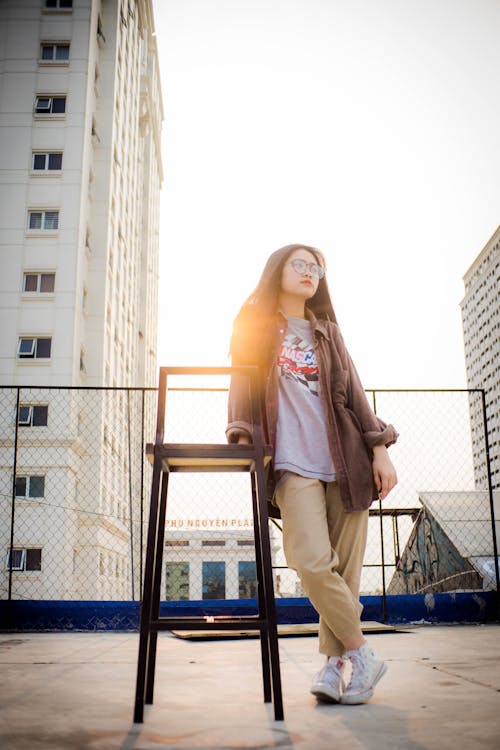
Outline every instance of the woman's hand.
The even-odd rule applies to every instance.
[[[388,455],[387,448],[383,445],[373,447],[373,460],[372,464],[373,474],[376,486],[379,492],[379,496],[382,501],[385,498],[397,483],[397,477],[395,469]]]

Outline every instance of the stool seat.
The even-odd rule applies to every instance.
[[[239,444],[203,444],[167,443],[157,447],[161,460],[162,471],[167,472],[247,472],[255,471],[255,450],[253,445]],[[263,445],[263,462],[266,467],[272,458],[272,448],[268,445]],[[151,464],[154,464],[155,445],[149,442],[146,446],[146,454]]]
[[[256,367],[239,367],[225,368],[160,368],[155,443],[146,443],[146,455],[153,468],[141,614],[134,721],[142,723],[145,704],[153,704],[154,683],[158,632],[168,630],[236,631],[245,630],[258,631],[260,636],[264,702],[273,702],[276,720],[283,720],[283,709],[269,533],[265,469],[272,457],[272,447],[263,444],[260,417],[261,412],[258,397],[258,371]],[[160,598],[169,476],[178,472],[193,473],[229,473],[248,472],[250,479],[256,565],[258,614],[241,616],[224,615],[216,616],[160,616]],[[252,444],[164,443],[164,430],[168,374],[231,375],[248,376],[254,435]]]

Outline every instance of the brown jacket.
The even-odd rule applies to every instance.
[[[315,349],[319,366],[320,392],[327,420],[328,439],[344,509],[348,512],[367,509],[378,496],[372,470],[373,446],[384,444],[388,447],[396,441],[398,434],[392,425],[388,425],[375,415],[369,403],[354,365],[346,348],[338,324],[316,318],[307,310],[307,315],[312,324]],[[263,415],[263,441],[274,447],[275,442],[278,407],[278,377],[275,364],[278,351],[286,331],[286,319],[280,313],[275,318],[276,332],[276,350],[261,384],[264,404]],[[253,431],[249,396],[248,377],[240,375],[232,375],[228,404],[229,422],[226,431],[228,442],[237,442],[240,434],[251,436]],[[268,485],[272,496],[275,484],[273,471],[271,466]],[[245,362],[233,362],[233,364],[248,364]]]

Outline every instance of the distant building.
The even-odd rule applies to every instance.
[[[15,479],[16,516],[15,535],[17,594],[31,598],[87,598],[89,588],[81,583],[89,572],[102,582],[97,597],[130,597],[130,520],[127,431],[130,415],[126,394],[93,394],[64,387],[156,386],[156,361],[160,187],[163,178],[161,156],[162,99],[151,0],[6,0],[0,4],[0,44],[3,59],[0,74],[0,230],[3,238],[0,247],[0,385],[57,387],[55,391],[27,388],[21,392],[18,413],[18,464]],[[2,518],[9,518],[13,481],[11,467],[16,390],[1,404],[0,472]],[[9,528],[3,525],[0,540],[1,556],[9,549]],[[92,477],[96,491],[84,497],[82,491],[86,477]]]
[[[233,519],[228,517],[215,519],[167,519],[164,556],[164,574],[161,595],[161,599],[170,600],[239,599],[257,597],[257,584],[253,522],[249,519]],[[271,552],[274,560],[279,546],[279,540],[271,528]],[[276,584],[277,576],[273,576]]]
[[[467,378],[468,388],[484,388],[488,423],[488,435],[492,483],[494,489],[500,488],[500,226],[488,242],[464,276],[465,295],[461,303]],[[483,416],[481,399],[475,394],[470,395],[470,410],[474,465],[475,482],[477,490],[487,488]]]
[[[201,528],[186,530],[168,529],[165,542],[164,566],[165,570],[164,583],[161,598],[168,600],[189,600],[254,598],[257,594],[256,568],[253,533],[252,529],[207,531]]]

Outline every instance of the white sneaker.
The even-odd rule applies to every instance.
[[[349,658],[352,666],[352,672],[350,682],[341,697],[341,703],[346,704],[359,704],[364,703],[370,699],[373,695],[375,686],[387,670],[387,665],[380,659],[375,654],[368,644],[364,643],[359,649],[349,651],[344,654],[344,658]]]
[[[341,692],[345,686],[342,675],[344,665],[344,661],[342,657],[333,656],[329,657],[325,665],[314,678],[311,688],[311,693],[321,700],[327,702],[339,703],[341,699]]]

